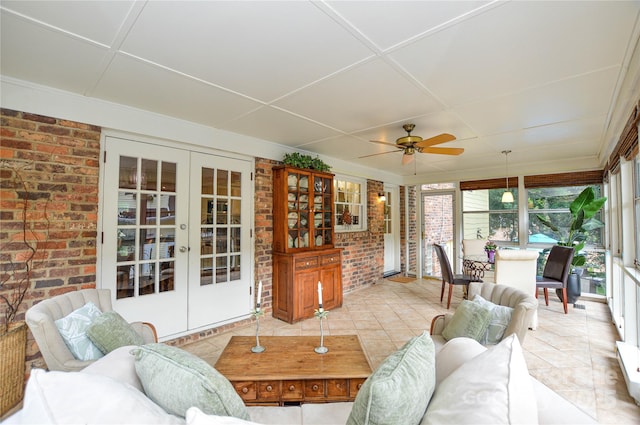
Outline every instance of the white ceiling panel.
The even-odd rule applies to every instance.
[[[264,141],[277,158],[284,148],[316,153],[343,166],[345,161],[376,176],[383,169],[405,181],[481,178],[501,175],[505,158],[499,151],[511,149],[510,166],[518,172],[555,172],[604,167],[610,147],[640,96],[640,1],[160,1],[51,1],[0,1],[1,77],[18,80],[17,87],[39,87],[50,95],[58,89],[78,94],[82,102],[95,98],[196,123]],[[458,138],[442,146],[465,148],[461,156],[417,154],[415,163],[401,166],[402,151],[365,158],[360,157],[395,149],[370,140],[391,142],[405,135],[403,123],[415,123],[414,135],[427,138],[446,132]],[[33,99],[31,90],[22,98]]]
[[[377,60],[359,66],[318,83],[275,102],[275,105],[284,109],[296,112],[312,119],[349,132],[377,125],[384,119],[394,122],[408,116],[417,116],[437,111],[442,108],[432,97],[420,90],[416,86],[383,61]],[[330,107],[334,103],[338,105],[350,104],[349,110]],[[378,84],[383,80],[385,84]]]
[[[29,18],[57,28],[64,31],[107,45],[111,44],[135,2],[122,0],[116,1],[23,1],[9,1],[3,0],[1,6]]]
[[[244,2],[149,2],[123,44],[123,50],[132,54],[263,101],[270,101],[372,55],[367,48],[310,2],[286,2],[286,13],[283,13],[283,3],[264,1]]]
[[[260,103],[220,89],[196,80],[185,78],[179,74],[124,55],[118,55],[113,60],[109,69],[94,91],[92,95],[118,103],[144,108],[150,103],[155,105],[155,112],[215,127],[219,126],[260,107]]]

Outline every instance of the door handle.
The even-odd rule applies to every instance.
[[[179,251],[183,253],[188,251],[190,249],[184,246],[181,246],[179,249]]]

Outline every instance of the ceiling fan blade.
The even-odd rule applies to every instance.
[[[386,141],[368,140],[373,143],[381,144],[389,146],[398,147],[395,143],[385,142]]]
[[[442,133],[442,134],[426,139],[416,143],[415,146],[422,148],[424,148],[444,143],[452,141],[456,139],[456,136],[446,133]]]
[[[370,157],[387,154],[392,153],[398,152],[396,151],[387,151],[389,152],[384,152],[367,155],[359,157],[357,158],[360,159]]]
[[[421,151],[423,153],[437,154],[452,155],[459,155],[463,153],[465,149],[461,148],[455,148],[435,147],[429,147],[425,148],[422,148]]]

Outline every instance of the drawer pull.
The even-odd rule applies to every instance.
[[[267,385],[266,390],[270,392],[274,389],[273,388],[271,385]]]
[[[312,390],[314,391],[318,391],[319,388],[317,384],[316,384],[312,386]]]
[[[289,391],[293,391],[295,390],[295,386],[294,385],[290,385],[289,387]]]
[[[247,394],[249,390],[248,389],[247,387],[243,387],[242,389],[242,393],[245,394]]]
[[[357,386],[358,391],[360,388],[361,390],[361,388],[363,384],[361,383],[360,382]]]

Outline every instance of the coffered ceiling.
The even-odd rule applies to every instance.
[[[543,171],[547,172],[602,168],[611,147],[638,96],[638,49],[640,1],[317,1],[62,1],[1,1],[1,72],[3,76],[150,111],[321,155],[329,164],[333,158],[375,170],[432,181],[452,178],[504,176],[505,158],[500,152],[508,148],[511,174]],[[369,140],[392,142],[406,134],[401,125],[408,122],[416,124],[413,134],[427,138],[447,131],[458,139],[443,146],[465,148],[461,156],[417,154],[415,164],[401,165],[401,151]]]

